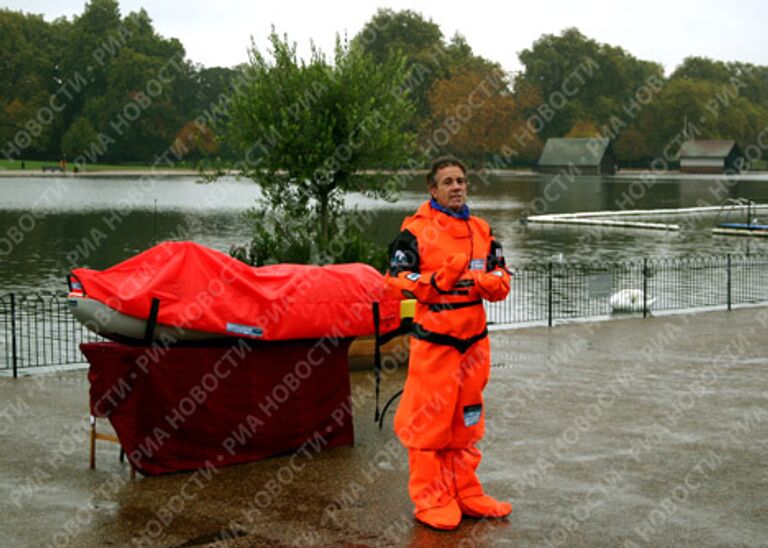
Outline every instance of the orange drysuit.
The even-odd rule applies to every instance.
[[[497,301],[506,298],[511,279],[499,246],[494,240],[487,222],[467,214],[462,218],[439,207],[433,201],[422,204],[415,214],[405,220],[391,250],[391,265],[387,280],[388,289],[404,298],[417,298],[410,348],[409,370],[402,397],[395,419],[395,432],[408,449],[410,471],[409,492],[414,504],[417,519],[435,528],[452,529],[459,524],[462,514],[477,517],[499,517],[509,514],[511,506],[486,496],[475,474],[481,455],[475,444],[484,433],[484,412],[482,396],[490,372],[490,354],[483,300]]]

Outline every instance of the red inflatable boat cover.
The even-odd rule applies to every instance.
[[[80,268],[72,271],[85,295],[127,315],[143,319],[149,318],[152,298],[160,299],[157,323],[208,332],[267,340],[280,340],[325,337],[348,337],[374,334],[372,304],[380,301],[381,334],[399,326],[399,300],[384,299],[384,277],[372,267],[361,263],[322,266],[284,264],[254,268],[225,254],[192,242],[165,242],[103,271]]]

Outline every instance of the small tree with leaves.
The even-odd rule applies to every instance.
[[[288,260],[320,263],[351,259],[349,251],[359,245],[365,231],[346,214],[343,197],[350,192],[359,192],[372,197],[387,197],[386,176],[369,171],[382,168],[395,169],[406,163],[413,145],[413,136],[403,130],[415,112],[406,87],[407,72],[402,58],[396,57],[377,64],[362,48],[343,45],[338,38],[333,63],[314,47],[308,61],[297,59],[296,46],[272,32],[269,60],[252,46],[245,83],[231,103],[228,139],[243,158],[236,166],[244,176],[258,183],[263,193],[262,204],[253,214],[257,229],[249,253],[242,250],[238,256],[256,264]],[[285,231],[303,231],[297,235]]]
[[[67,130],[62,136],[61,147],[61,152],[73,160],[87,153],[98,141],[98,134],[89,121],[84,118],[78,118]]]

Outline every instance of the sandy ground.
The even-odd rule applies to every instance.
[[[456,532],[437,532],[414,523],[406,490],[407,474],[405,454],[392,432],[390,411],[383,432],[374,427],[371,372],[352,371],[356,440],[355,446],[268,460],[210,471],[131,480],[114,444],[99,442],[96,471],[89,470],[86,438],[87,382],[84,370],[0,381],[0,484],[5,495],[0,500],[0,545],[9,546],[344,546],[767,546],[768,536],[768,306],[730,311],[492,332],[493,376],[486,390],[487,432],[482,447],[485,457],[479,471],[489,494],[513,501],[514,512],[507,520],[465,520]],[[383,391],[385,398],[402,386],[404,371],[388,372]]]

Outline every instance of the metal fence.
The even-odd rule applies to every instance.
[[[513,268],[514,278],[509,297],[499,303],[486,303],[489,324],[546,324],[582,318],[608,316],[612,314],[611,296],[622,290],[640,290],[643,298],[637,304],[637,313],[645,316],[655,311],[720,307],[729,308],[737,304],[768,302],[768,255],[727,255],[673,259],[646,259],[642,261],[592,264],[556,263],[520,265]],[[98,336],[81,326],[70,313],[65,295],[51,293],[15,294],[0,295],[0,370],[14,370],[42,366],[55,366],[83,362],[78,346],[81,342],[99,340]]]
[[[19,369],[40,366],[56,366],[84,362],[83,357],[79,350],[79,343],[100,340],[99,336],[86,329],[69,313],[66,295],[49,292],[44,293],[8,293],[0,296],[0,329],[2,333],[0,340],[0,370],[12,370],[15,377]]]
[[[546,323],[551,326],[555,321],[606,316],[616,313],[610,301],[612,296],[623,290],[635,291],[640,298],[636,306],[637,312],[645,316],[654,311],[694,309],[723,306],[729,309],[736,304],[768,302],[768,255],[726,255],[669,259],[645,259],[641,261],[591,264],[556,263],[523,265],[513,268],[514,279],[509,296],[505,301],[485,304],[489,322],[500,324],[531,323]]]

